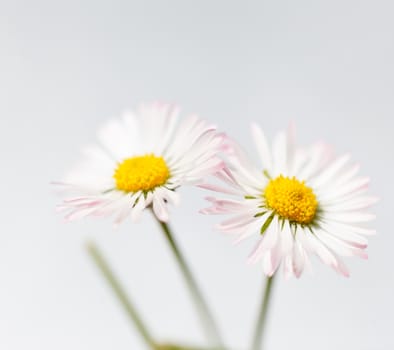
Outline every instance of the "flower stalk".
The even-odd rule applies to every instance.
[[[262,350],[262,345],[263,337],[265,329],[265,324],[269,307],[269,303],[271,298],[271,293],[275,275],[267,277],[262,300],[259,315],[257,319],[254,333],[253,342],[251,348],[253,350]]]
[[[187,286],[196,306],[200,321],[207,338],[215,345],[215,350],[225,349],[224,348],[218,328],[214,319],[198,285],[191,272],[174,238],[168,225],[164,222],[157,220],[169,245],[183,276]]]
[[[87,245],[87,250],[90,256],[95,264],[98,268],[118,299],[127,315],[136,328],[150,350],[155,350],[159,348],[155,343],[151,335],[146,326],[135,307],[130,299],[126,294],[122,286],[119,281],[114,274],[108,264],[103,255],[95,243],[89,242]]]

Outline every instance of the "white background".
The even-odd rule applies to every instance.
[[[393,322],[394,306],[392,202],[394,198],[393,182],[394,46],[393,5],[392,1],[185,1],[0,1],[0,133],[1,168],[0,273],[0,350],[143,349],[143,345],[116,301],[85,253],[84,242],[92,238],[100,244],[156,335],[162,339],[179,339],[199,343],[203,338],[163,237],[148,214],[138,226],[128,222],[115,232],[109,220],[94,220],[65,224],[54,208],[59,201],[49,186],[50,181],[60,179],[78,157],[80,147],[95,140],[96,129],[105,120],[139,104],[157,99],[180,103],[185,113],[196,112],[214,122],[253,152],[249,134],[249,121],[258,121],[270,136],[293,120],[297,124],[299,140],[303,145],[322,139],[334,144],[340,152],[351,152],[355,161],[362,163],[362,174],[372,177],[371,192],[382,198],[376,207],[378,235],[370,239],[370,261],[347,259],[351,272],[350,280],[341,277],[314,260],[315,275],[287,281],[280,279],[276,286],[268,332],[266,350],[394,349]],[[205,205],[202,192],[195,189],[183,189],[183,204],[172,211],[172,226],[220,322],[225,338],[236,348],[245,349],[249,341],[263,279],[260,266],[246,266],[246,258],[253,241],[234,248],[229,240],[210,228],[222,218],[202,216],[196,212]]]

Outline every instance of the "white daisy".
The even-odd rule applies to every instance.
[[[130,216],[133,221],[137,220],[145,208],[151,207],[159,220],[167,221],[169,217],[167,204],[179,204],[179,195],[176,189],[185,184],[197,184],[204,176],[220,170],[223,166],[223,161],[216,156],[222,145],[223,135],[216,132],[216,128],[194,115],[184,119],[178,126],[177,121],[179,112],[177,108],[170,105],[157,103],[140,107],[137,114],[127,113],[119,120],[111,120],[98,131],[99,144],[88,147],[84,150],[85,156],[81,163],[72,170],[60,184],[68,195],[58,209],[68,211],[66,219],[71,220],[88,216],[107,216],[116,213],[115,221],[117,225]]]
[[[206,198],[213,203],[212,207],[202,210],[206,214],[230,214],[234,216],[218,225],[218,229],[225,233],[237,235],[236,243],[250,236],[260,237],[249,258],[250,263],[262,262],[264,273],[268,276],[272,276],[282,262],[286,278],[292,275],[299,277],[309,262],[309,254],[315,254],[325,263],[344,276],[349,276],[348,270],[339,256],[357,256],[366,259],[367,236],[375,233],[361,225],[375,218],[367,211],[368,207],[376,202],[376,198],[365,195],[369,181],[368,177],[357,177],[358,165],[349,165],[349,154],[335,157],[328,146],[319,143],[305,150],[295,146],[293,129],[289,128],[288,132],[280,132],[276,135],[271,149],[262,131],[257,125],[252,124],[252,134],[262,163],[256,167],[245,155],[238,145],[230,141],[229,165],[216,174],[218,178],[226,183],[226,187],[209,184],[204,184],[200,187],[236,196],[236,199],[226,199]]]

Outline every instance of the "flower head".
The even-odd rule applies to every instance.
[[[151,206],[158,219],[166,222],[169,217],[167,205],[179,203],[179,194],[176,190],[184,184],[196,184],[207,175],[220,170],[223,166],[223,162],[217,155],[222,146],[223,136],[217,133],[215,127],[208,124],[195,115],[188,117],[178,124],[178,108],[170,105],[157,103],[140,107],[137,113],[126,113],[120,120],[111,120],[98,131],[99,144],[85,148],[85,156],[81,163],[72,170],[60,184],[65,190],[67,197],[58,209],[68,211],[66,219],[71,220],[88,216],[105,216],[116,214],[115,223],[119,224],[129,216],[135,221],[139,218],[144,209]]]
[[[252,133],[261,161],[261,165],[255,166],[236,143],[230,140],[228,167],[222,169],[215,175],[228,186],[202,184],[201,187],[235,196],[235,199],[206,198],[213,203],[211,207],[200,211],[206,214],[231,214],[231,218],[217,226],[222,232],[236,235],[239,242],[251,236],[258,236],[258,242],[249,257],[249,262],[254,263],[262,261],[264,273],[271,277],[282,263],[286,277],[294,275],[298,278],[309,263],[309,255],[317,255],[323,262],[345,276],[350,275],[340,256],[358,256],[366,259],[367,236],[375,233],[361,224],[375,218],[367,211],[368,207],[376,202],[376,198],[365,194],[370,179],[357,176],[358,166],[349,164],[350,155],[334,156],[327,145],[317,144],[307,149],[296,147],[293,128],[277,134],[271,148],[259,126],[252,124]]]

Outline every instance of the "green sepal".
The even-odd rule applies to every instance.
[[[275,214],[274,213],[270,215],[266,220],[261,228],[261,232],[260,230],[261,235],[263,235],[271,223],[273,219]]]
[[[247,199],[256,199],[256,197],[249,195],[245,195],[244,198]]]

